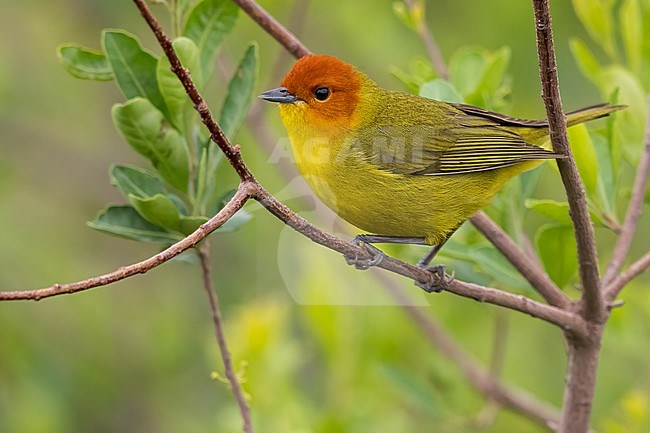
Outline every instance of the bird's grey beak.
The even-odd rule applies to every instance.
[[[269,90],[259,95],[259,98],[263,99],[270,102],[285,103],[293,103],[299,100],[299,98],[292,94],[284,87],[280,87],[275,89]]]

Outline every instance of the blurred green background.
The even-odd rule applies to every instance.
[[[300,237],[265,212],[248,205],[254,217],[240,232],[212,235],[214,279],[226,320],[226,331],[236,365],[246,380],[256,431],[292,433],[369,432],[539,432],[545,429],[512,412],[494,410],[466,381],[452,362],[443,357],[370,274],[347,267],[341,257]],[[212,371],[223,373],[197,264],[173,261],[147,274],[92,291],[38,302],[0,303],[0,432],[238,432],[242,422],[227,385],[211,378]],[[124,201],[107,179],[111,163],[144,163],[117,134],[110,118],[110,105],[123,100],[113,83],[84,82],[70,77],[57,61],[56,46],[70,40],[98,49],[101,28],[120,27],[137,34],[154,53],[161,53],[132,3],[126,0],[0,2],[0,271],[0,290],[31,289],[88,278],[146,258],[158,250],[153,246],[106,236],[85,226],[105,204]],[[442,323],[472,356],[489,366],[497,339],[501,347],[503,381],[518,385],[558,407],[561,403],[566,361],[561,333],[543,322],[450,295],[424,296],[406,280],[389,277],[434,319]],[[418,37],[396,18],[391,0],[350,2],[342,0],[297,2],[272,0],[261,2],[274,16],[299,32],[303,41],[315,52],[334,54],[356,65],[387,88],[404,90],[404,85],[389,72],[396,66],[406,71],[411,60],[427,56]],[[538,81],[532,10],[530,2],[427,1],[427,17],[446,58],[463,45],[480,45],[494,51],[508,45],[512,51],[509,73],[513,89],[507,114],[533,118],[544,117]],[[594,412],[594,426],[605,432],[643,431],[650,426],[650,300],[647,275],[634,282],[624,293],[625,307],[615,310],[604,339]],[[217,108],[225,93],[224,84],[250,40],[260,43],[260,92],[276,85],[292,62],[278,45],[243,14],[223,47],[205,99]],[[552,6],[560,78],[566,110],[601,102],[603,96],[580,72],[569,50],[568,37],[590,39],[568,2],[553,1]],[[351,233],[343,222],[316,212],[315,200],[305,200],[275,159],[255,141],[250,124],[237,136],[245,159],[262,184],[324,229]],[[275,155],[286,155],[286,141],[276,110],[269,105],[261,107],[265,127],[279,143]],[[551,168],[543,167],[545,177],[536,197],[561,199],[559,178]],[[638,257],[648,243],[650,218],[644,217],[631,255]],[[615,236],[601,228],[596,232],[605,258]],[[224,166],[220,175],[224,189],[237,186],[236,177]],[[422,249],[394,250],[412,262]],[[294,7],[304,8],[306,16],[295,19]],[[153,7],[163,21],[167,16],[163,7]]]

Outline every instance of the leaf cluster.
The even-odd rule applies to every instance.
[[[129,204],[109,205],[88,225],[105,233],[144,242],[173,243],[194,231],[222,208],[234,192],[220,187],[216,172],[222,156],[204,131],[181,82],[174,73],[166,56],[158,56],[145,49],[137,36],[120,29],[107,29],[102,32],[100,52],[71,42],[59,46],[58,54],[64,68],[76,78],[100,81],[114,81],[126,100],[111,107],[113,122],[120,135],[132,148],[149,162],[148,168],[116,165],[110,168],[110,181],[122,194]],[[233,28],[238,14],[238,7],[229,0],[203,0],[193,3],[186,1],[167,3],[176,35],[172,43],[184,67],[188,69],[200,92],[211,74],[218,51],[224,39]],[[258,45],[252,42],[244,53],[228,85],[218,120],[225,134],[233,140],[244,121],[251,103],[258,72]],[[221,232],[235,230],[251,217],[243,210],[221,228]]]

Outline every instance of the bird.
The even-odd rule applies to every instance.
[[[281,119],[289,136],[297,168],[317,197],[344,220],[366,232],[355,237],[355,243],[367,247],[372,259],[347,258],[348,263],[362,269],[378,264],[386,255],[372,244],[385,243],[419,244],[433,246],[418,264],[441,277],[440,284],[425,288],[428,292],[445,289],[444,266],[427,266],[455,231],[476,212],[487,206],[509,179],[540,164],[545,160],[567,157],[550,149],[547,120],[523,120],[467,104],[445,102],[397,91],[385,90],[362,71],[332,55],[311,54],[298,59],[277,88],[261,93],[259,98],[278,104]],[[605,116],[624,107],[618,105],[600,104],[569,113],[566,120],[569,126]]]

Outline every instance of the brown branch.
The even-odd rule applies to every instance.
[[[205,290],[208,297],[215,330],[215,336],[217,340],[226,376],[230,384],[231,389],[239,408],[243,422],[243,431],[246,433],[253,433],[252,423],[250,417],[250,410],[246,402],[240,382],[234,369],[229,349],[226,340],[222,316],[218,304],[218,297],[214,288],[211,276],[210,255],[209,243],[205,243],[197,249],[203,272],[203,281]]]
[[[449,75],[447,66],[438,44],[434,36],[427,23],[424,9],[425,7],[423,2],[419,6],[415,0],[405,0],[406,6],[413,12],[418,7],[422,7],[422,19],[418,21],[416,30],[422,41],[433,65],[436,71],[440,77],[446,80],[449,80]]]
[[[21,291],[0,291],[0,301],[27,300],[39,300],[54,296],[79,292],[101,286],[105,286],[138,274],[143,274],[175,257],[181,253],[196,245],[209,234],[220,227],[234,215],[237,211],[241,209],[249,198],[251,183],[243,181],[233,197],[220,212],[202,225],[194,232],[175,244],[163,251],[143,261],[120,268],[110,273],[77,282],[66,284],[55,284],[49,287],[35,290]]]
[[[566,121],[561,102],[552,32],[551,18],[548,0],[533,0],[540,78],[542,85],[542,98],[545,104],[549,126],[550,136],[554,152],[568,156],[562,159],[556,159],[568,199],[570,214],[574,227],[579,263],[579,273],[582,285],[583,314],[586,319],[599,323],[605,322],[606,316],[600,287],[597,254],[593,227],[588,209],[584,187],[569,145]]]
[[[532,286],[549,304],[561,308],[565,308],[569,305],[570,301],[560,290],[534,260],[524,253],[506,233],[492,220],[484,212],[479,211],[470,220],[475,227],[488,239],[494,244],[497,248]]]
[[[587,331],[585,323],[578,315],[562,309],[540,303],[521,295],[517,295],[504,291],[475,284],[454,280],[445,291],[468,298],[519,311],[554,324],[565,330],[570,330],[581,335]],[[311,240],[330,249],[334,250],[346,256],[365,260],[373,258],[368,251],[355,245],[323,231],[292,211],[256,182],[251,195],[270,212],[287,225]],[[431,272],[390,257],[386,257],[376,266],[425,284],[431,281]]]
[[[459,368],[464,377],[486,398],[502,406],[510,409],[542,425],[553,429],[558,425],[560,417],[559,411],[550,405],[537,399],[527,392],[515,387],[502,384],[498,379],[488,372],[468,353],[461,348],[445,330],[441,325],[428,315],[422,307],[408,305],[409,299],[389,281],[381,275],[376,275],[382,284],[399,303],[403,304],[403,308],[410,319],[417,325],[432,344],[436,347]]]
[[[585,190],[568,143],[566,119],[562,109],[553,42],[551,18],[548,0],[533,0],[540,78],[542,86],[542,97],[546,107],[550,136],[554,151],[568,157],[556,160],[558,165],[569,203],[569,211],[574,227],[579,263],[579,272],[582,284],[582,296],[580,304],[581,314],[589,323],[589,332],[578,336],[571,332],[564,332],[568,353],[568,363],[566,383],[564,392],[562,417],[559,429],[559,433],[586,433],[589,429],[591,411],[594,398],[596,377],[603,326],[607,316],[600,286],[594,231],[587,206]]]
[[[273,37],[291,53],[298,58],[312,53],[295,35],[290,32],[265,10],[254,1],[250,0],[232,0],[243,10],[259,25],[269,34]]]
[[[631,265],[622,273],[611,282],[606,288],[607,297],[610,302],[614,301],[622,289],[633,279],[645,272],[650,266],[650,251],[643,256]]]
[[[637,229],[638,221],[641,215],[650,172],[650,98],[648,98],[648,116],[646,122],[646,128],[644,140],[644,145],[638,166],[631,197],[624,222],[611,259],[603,278],[603,286],[608,285],[620,271],[627,257]],[[612,299],[612,293],[606,293],[607,298]]]
[[[172,72],[176,74],[184,87],[186,92],[194,104],[194,107],[199,114],[202,121],[211,133],[211,138],[220,148],[239,176],[242,181],[253,181],[254,177],[247,167],[243,162],[238,146],[232,146],[221,129],[217,124],[212,115],[207,105],[191,79],[188,70],[183,67],[172,45],[171,38],[167,36],[147,5],[145,0],[133,0],[143,17],[151,29],[170,62]]]

